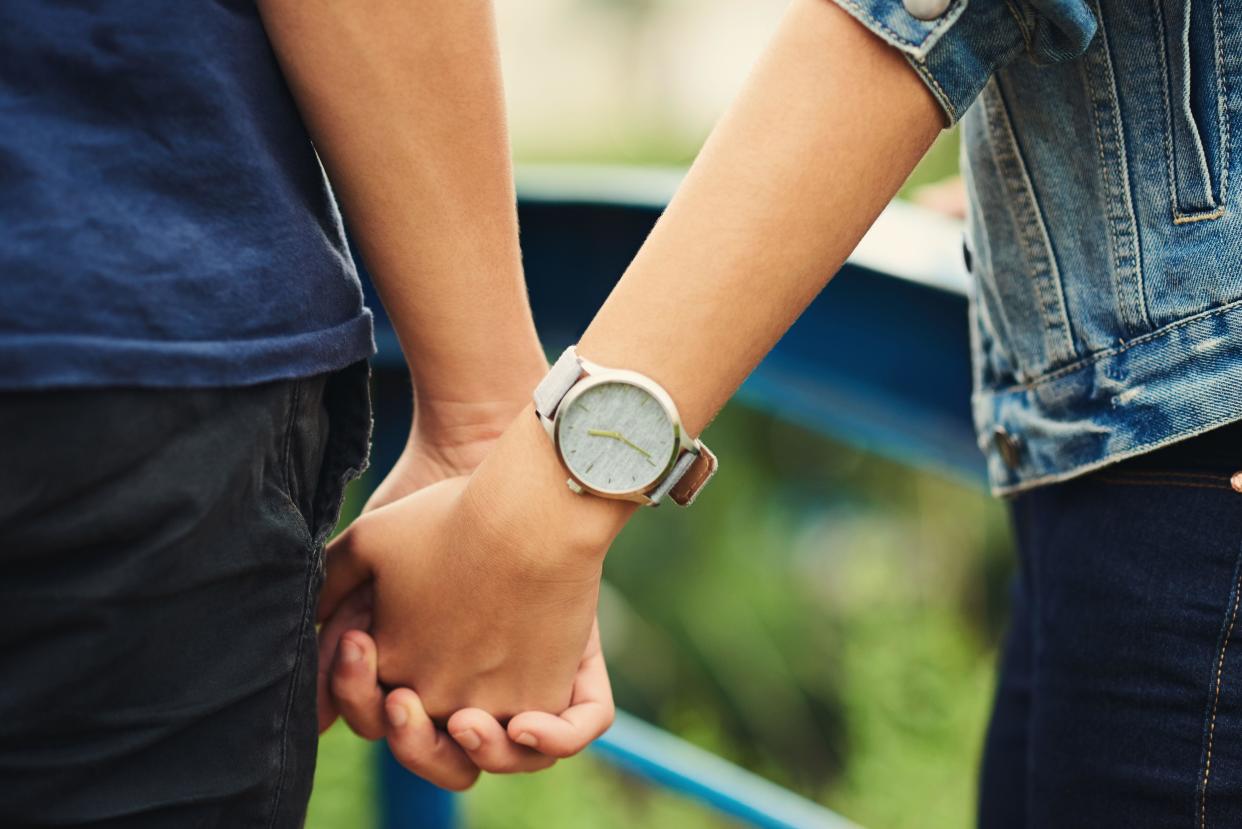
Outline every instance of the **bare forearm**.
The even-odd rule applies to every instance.
[[[498,401],[524,401],[546,367],[530,315],[521,268],[512,171],[490,0],[261,0],[263,19],[292,89],[407,357],[420,401],[448,409]]]
[[[929,93],[903,58],[826,0],[795,0],[744,90],[716,128],[669,207],[579,344],[583,355],[600,363],[646,372],[671,391],[692,434],[702,429],[841,265],[886,203],[890,200],[941,128],[943,116]]]
[[[795,0],[742,94],[718,125],[675,198],[578,345],[581,355],[601,364],[643,372],[669,389],[691,434],[701,430],[835,272],[932,142],[942,125],[941,111],[905,59],[826,0]],[[629,502],[573,495],[532,413],[512,425],[473,478],[470,490],[492,519],[520,526],[534,514],[536,525],[562,537],[562,543],[543,546],[566,574],[594,567],[636,507]]]

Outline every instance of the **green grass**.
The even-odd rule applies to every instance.
[[[375,778],[375,747],[354,735],[339,721],[321,737],[314,785],[306,825],[307,829],[362,829],[376,825],[378,796]]]
[[[635,827],[675,827],[679,829],[726,829],[737,826],[687,800],[655,789],[621,774],[589,754],[560,762],[550,770],[534,775],[518,777],[487,776],[464,798],[466,825],[475,829],[548,829],[552,827],[574,827],[578,829],[631,829]]]

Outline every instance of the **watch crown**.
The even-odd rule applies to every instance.
[[[582,487],[578,482],[571,478],[570,478],[565,481],[569,490],[578,495],[584,494],[584,491]]]

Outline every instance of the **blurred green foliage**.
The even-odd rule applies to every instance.
[[[965,827],[971,823],[978,750],[986,718],[1010,564],[1009,538],[1002,506],[974,487],[899,466],[735,403],[711,427],[710,440],[724,461],[720,474],[693,509],[644,511],[616,543],[607,564],[600,619],[619,706],[872,827]],[[588,756],[563,762],[551,772],[527,777],[486,779],[464,798],[469,826],[610,829],[614,827],[707,827],[728,825],[694,806],[636,784]],[[324,739],[309,827],[365,826],[373,812],[369,759],[361,743],[338,726]]]
[[[941,133],[899,191],[898,198],[909,198],[914,191],[923,186],[941,181],[956,175],[959,169],[960,139],[960,128],[956,127]]]

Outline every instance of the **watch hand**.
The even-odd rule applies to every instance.
[[[654,466],[655,464],[651,454],[649,452],[635,444],[623,436],[619,439],[628,446],[639,452],[646,459],[648,463]]]
[[[599,429],[588,429],[588,435],[599,437],[607,437],[623,443],[643,455],[651,465],[655,465],[650,453],[641,447],[635,444],[616,431],[603,430]]]

